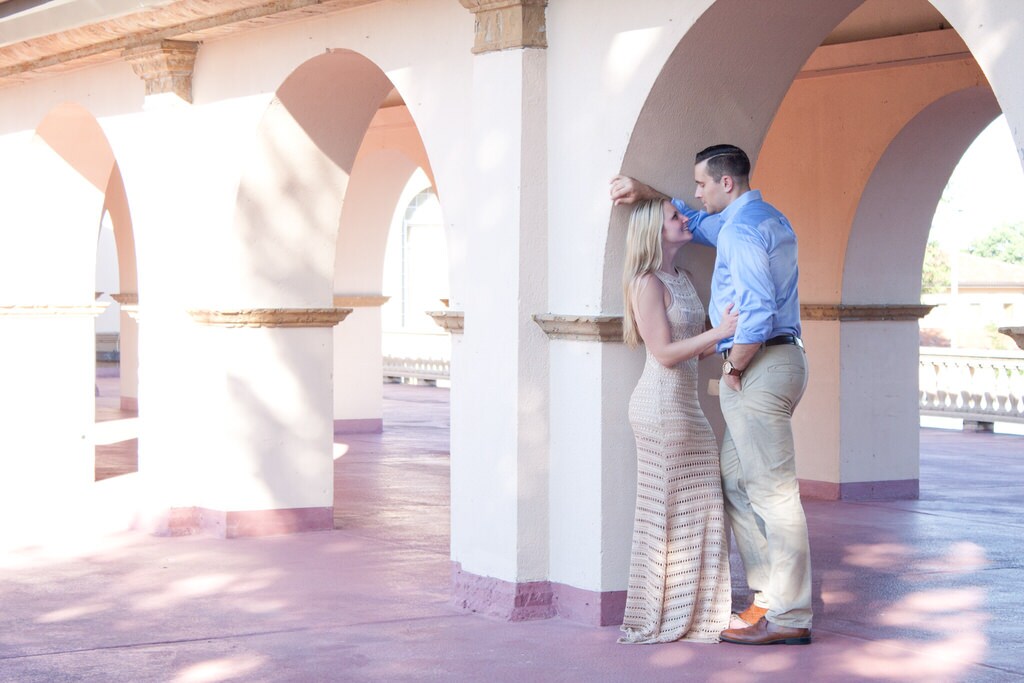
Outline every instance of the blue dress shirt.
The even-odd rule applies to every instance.
[[[717,344],[719,352],[732,347],[734,343],[758,344],[780,335],[801,335],[796,236],[789,222],[783,214],[762,199],[760,191],[750,190],[741,195],[718,215],[692,209],[680,200],[674,198],[671,203],[690,220],[689,227],[698,243],[716,247],[717,251],[711,286],[710,319],[717,326],[728,303],[735,303],[740,315],[736,335]]]

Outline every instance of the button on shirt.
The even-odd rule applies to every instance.
[[[717,248],[711,287],[710,320],[717,326],[728,303],[735,303],[740,312],[736,336],[723,340],[716,345],[719,351],[731,348],[734,343],[758,344],[779,335],[801,336],[796,236],[789,222],[783,214],[762,199],[760,191],[749,190],[733,201],[719,215],[693,210],[680,200],[673,199],[672,203],[688,220],[696,242]]]

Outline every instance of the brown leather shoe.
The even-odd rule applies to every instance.
[[[738,644],[756,645],[784,644],[788,645],[811,644],[811,629],[786,627],[769,622],[763,617],[754,625],[740,629],[729,629],[722,632],[720,636],[722,641]]]
[[[764,607],[760,607],[752,603],[749,607],[738,615],[739,619],[745,622],[748,626],[756,624],[761,618],[766,616],[768,609]]]

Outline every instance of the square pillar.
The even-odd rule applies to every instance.
[[[628,419],[628,402],[644,365],[644,352],[629,349],[621,341],[621,317],[575,317],[570,326],[551,318],[570,318],[566,316],[549,316],[542,324],[551,336],[551,385],[550,546],[550,578],[558,615],[577,621],[600,626],[621,623],[625,606],[636,491],[636,453],[634,437]],[[607,324],[607,330],[596,329]]]
[[[171,535],[202,533],[228,538],[333,529],[333,432],[331,367],[333,348],[331,328],[352,309],[307,309],[191,310],[188,317],[145,315],[144,334],[163,329],[166,336],[174,334],[172,320],[187,329],[178,329],[179,352],[194,348],[187,370],[177,367],[175,373],[187,372],[187,378],[144,375],[144,382],[151,380],[162,390],[152,394],[165,405],[145,404],[147,418],[142,436],[161,434],[171,437],[141,451],[139,469],[148,493],[150,530]],[[188,425],[173,436],[174,426],[166,421],[188,417]],[[192,401],[189,406],[172,406],[175,400]]]
[[[389,297],[376,295],[334,295],[335,307],[350,307],[354,311],[333,332],[333,421],[334,433],[380,433],[383,429],[383,375],[381,307]]]
[[[473,58],[472,119],[467,147],[466,196],[473,198],[465,207],[465,255],[458,261],[465,290],[453,293],[453,309],[464,311],[464,334],[452,350],[451,430],[451,551],[455,602],[464,608],[514,620],[553,615],[548,575],[548,351],[545,333],[533,323],[532,314],[546,310],[547,274],[546,52],[502,39],[498,47],[483,49]],[[514,31],[515,24],[488,22],[495,3],[462,2],[477,13],[478,32],[491,25]],[[500,3],[532,6],[523,11],[544,10],[541,3]]]
[[[57,530],[82,515],[81,504],[93,484],[95,460],[93,430],[95,419],[95,342],[94,319],[105,305],[60,306],[56,305],[20,306],[0,306],[0,336],[4,341],[0,362],[0,374],[4,385],[0,395],[0,411],[4,426],[0,433],[0,508],[6,520],[20,520],[9,532],[23,534],[26,540],[32,539],[32,530]]]
[[[882,500],[918,498],[919,486],[919,438],[918,321],[931,307],[915,305],[803,305],[804,338],[810,367],[808,389],[794,417],[798,475],[804,497],[834,500]]]

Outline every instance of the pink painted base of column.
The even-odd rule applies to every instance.
[[[333,427],[334,434],[373,433],[383,433],[383,422],[382,418],[367,418],[365,419],[340,419],[334,420]]]
[[[854,482],[838,483],[800,479],[799,483],[801,497],[810,499],[827,500],[865,501],[870,500],[907,500],[919,498],[919,479],[864,482]]]
[[[120,396],[120,409],[123,411],[138,412],[138,401],[137,397],[125,396]]]
[[[453,561],[452,570],[453,598],[456,605],[460,608],[511,621],[521,621],[550,618],[555,615],[550,583],[546,581],[514,583],[491,577],[480,576],[464,571],[459,563]]]
[[[623,621],[627,594],[626,590],[600,592],[581,589],[563,584],[553,583],[554,604],[558,615],[571,621],[597,626],[620,625]]]
[[[171,509],[155,530],[156,535],[180,536],[206,534],[225,539],[289,534],[333,529],[333,507],[325,507],[246,511],[223,511],[195,507]]]
[[[460,608],[511,621],[522,621],[549,618],[559,616],[575,622],[598,626],[604,626],[622,623],[626,600],[626,591],[595,592],[548,581],[514,583],[491,577],[478,576],[462,569],[460,563],[452,562],[453,597],[455,604]]]

